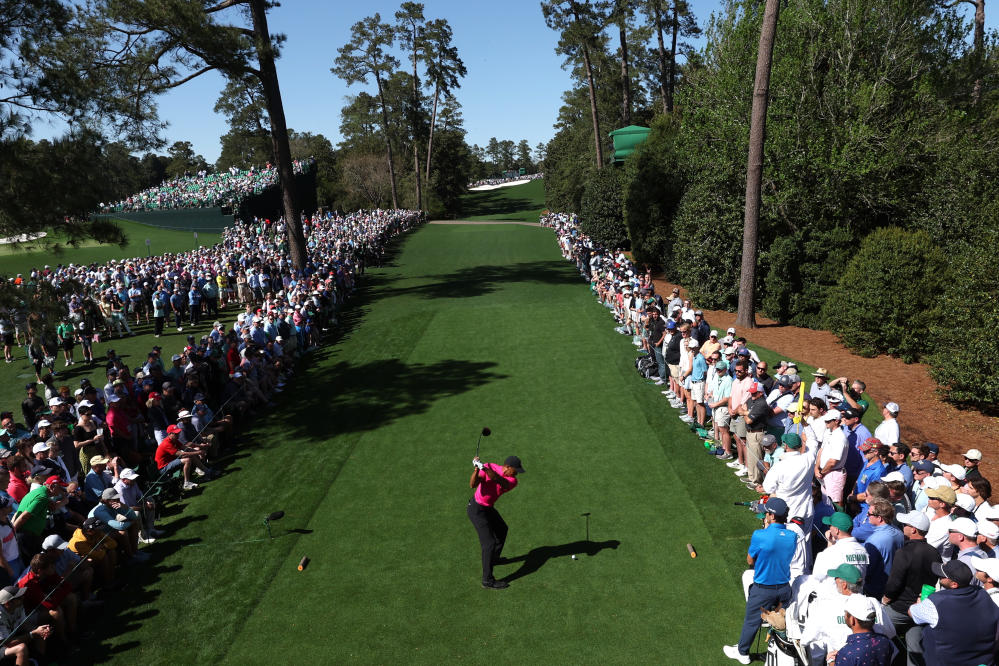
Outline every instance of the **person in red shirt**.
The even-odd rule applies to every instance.
[[[24,596],[25,608],[36,608],[41,604],[50,616],[55,635],[62,642],[67,642],[67,637],[75,637],[77,630],[77,621],[78,600],[69,583],[56,573],[55,564],[58,553],[48,552],[35,555],[31,561],[28,573],[18,581],[18,586],[28,590]],[[46,598],[51,590],[52,594]]]
[[[15,501],[20,502],[30,490],[30,485],[26,480],[29,473],[29,465],[24,457],[17,454],[9,459],[8,466],[10,471],[9,482],[7,486],[7,492]]]
[[[203,476],[207,471],[204,462],[206,451],[183,448],[179,439],[182,429],[176,425],[169,425],[167,429],[167,437],[160,442],[155,453],[155,462],[161,473],[170,473],[179,468],[183,468],[184,489],[189,490],[198,486],[190,480],[192,469],[197,469]]]
[[[470,479],[470,487],[476,491],[467,508],[467,515],[475,528],[480,541],[482,561],[482,587],[489,589],[506,589],[510,584],[502,580],[496,580],[493,575],[493,567],[499,562],[508,532],[508,526],[494,506],[501,495],[514,489],[518,483],[516,476],[525,471],[518,456],[509,456],[502,465],[491,463],[484,463],[477,457],[473,459],[474,469]]]

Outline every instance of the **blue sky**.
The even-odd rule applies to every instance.
[[[558,36],[545,25],[538,0],[510,0],[486,3],[481,0],[426,0],[424,13],[428,19],[446,18],[453,28],[454,42],[469,72],[457,94],[461,102],[468,142],[485,145],[491,137],[514,140],[527,139],[532,147],[551,138],[563,91],[569,87],[569,75],[561,69],[562,58],[553,53]],[[277,64],[288,127],[296,130],[323,134],[336,144],[339,140],[339,112],[346,96],[366,89],[358,84],[349,88],[329,72],[338,48],[348,41],[352,23],[380,11],[383,21],[392,21],[401,1],[341,2],[334,0],[286,0],[268,13],[271,32],[285,34],[288,38]],[[170,123],[165,135],[169,143],[186,139],[211,163],[220,153],[219,137],[228,131],[225,119],[212,111],[224,82],[211,72],[159,98],[160,115]],[[702,27],[719,4],[718,0],[695,0],[690,4]],[[63,124],[38,122],[34,130],[37,137],[64,133]]]

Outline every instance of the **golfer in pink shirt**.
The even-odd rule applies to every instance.
[[[508,456],[503,465],[481,462],[477,456],[473,461],[474,469],[470,479],[470,487],[475,490],[474,497],[468,502],[467,513],[469,518],[476,530],[480,541],[482,558],[482,587],[489,589],[504,589],[510,586],[507,582],[494,579],[493,568],[499,561],[508,531],[507,525],[494,506],[501,495],[514,489],[518,482],[516,476],[525,472],[518,456]]]

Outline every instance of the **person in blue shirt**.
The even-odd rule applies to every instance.
[[[786,528],[788,507],[784,500],[772,496],[764,506],[764,528],[753,532],[747,556],[747,563],[754,568],[753,582],[748,592],[743,625],[738,645],[725,645],[722,650],[726,656],[742,664],[750,664],[749,650],[762,622],[761,609],[773,610],[779,605],[787,606],[792,597],[790,582],[790,564],[795,552],[797,541],[796,533]]]
[[[200,323],[201,305],[203,295],[199,288],[193,283],[188,293],[189,313],[189,320],[191,325],[194,326]]]
[[[174,315],[176,328],[178,332],[182,332],[182,319],[186,304],[184,296],[179,289],[175,289],[169,300],[170,308]]]
[[[705,389],[705,382],[708,368],[706,360],[700,349],[700,341],[691,336],[687,343],[693,356],[690,373],[690,400],[694,409],[688,409],[687,416],[692,417],[691,411],[696,412],[696,423],[703,427],[706,414],[704,401]],[[694,418],[682,419],[690,423]]]
[[[889,447],[882,445],[880,441],[872,437],[860,444],[858,448],[865,458],[865,464],[857,478],[856,487],[856,494],[860,495],[866,492],[869,485],[874,481],[880,480],[887,472],[889,456]]]
[[[841,426],[848,442],[846,467],[847,477],[844,491],[845,495],[850,493],[865,464],[864,458],[859,447],[868,439],[872,437],[870,430],[861,423],[861,411],[856,409],[849,408],[840,410],[842,415]]]
[[[121,501],[121,495],[115,488],[111,487],[103,491],[100,501],[89,513],[89,517],[97,518],[117,533],[115,540],[122,545],[128,555],[136,561],[146,561],[149,557],[137,550],[140,521],[132,509]]]
[[[895,511],[891,501],[880,499],[871,499],[867,515],[872,531],[863,544],[869,555],[869,564],[864,583],[864,594],[879,599],[883,596],[888,577],[891,571],[894,554],[904,545],[904,537],[901,531],[894,525]]]

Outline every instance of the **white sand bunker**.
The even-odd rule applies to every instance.
[[[36,232],[38,233],[23,234],[8,237],[0,238],[0,245],[27,242],[46,237],[48,232]]]

